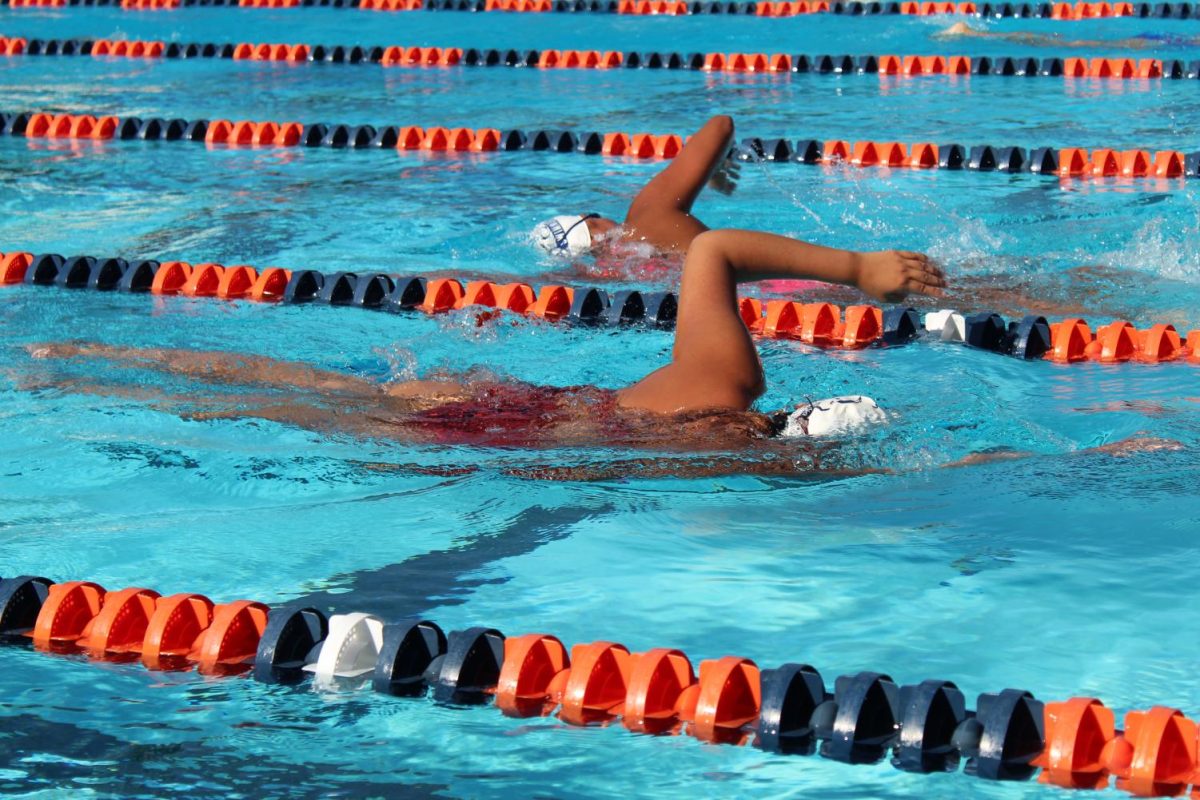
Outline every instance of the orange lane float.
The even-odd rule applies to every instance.
[[[97,118],[91,115],[47,114],[33,114],[29,119],[25,129],[25,136],[29,138],[60,138],[106,140],[113,138],[119,122],[118,118],[109,116]]]
[[[869,306],[851,306],[846,308],[843,321],[841,309],[829,303],[800,303],[782,300],[770,300],[763,306],[759,300],[743,299],[740,303],[740,314],[752,333],[766,337],[795,339],[807,344],[855,349],[867,346],[881,338],[883,334],[882,310]]]
[[[534,291],[530,284],[514,283],[499,285],[489,281],[474,281],[468,283],[464,290],[463,295],[456,300],[453,308],[460,309],[470,306],[484,306],[501,309],[523,314],[537,302]]]
[[[151,589],[137,588],[109,591],[95,583],[80,581],[51,585],[29,635],[38,649],[52,651],[81,650],[99,659],[134,653],[151,669],[178,668],[180,660],[194,662],[202,673],[217,674],[245,671],[252,662],[267,621],[268,609],[264,604],[245,600],[217,606],[200,595],[176,595],[165,599]]]
[[[301,6],[300,0],[239,0],[238,7],[245,8],[269,8],[273,9],[286,8],[296,8]]]
[[[0,36],[0,55],[9,56],[23,55],[27,44],[27,39],[20,37],[6,37]]]
[[[1117,321],[1097,328],[1094,334],[1086,321],[1079,319],[1069,319],[1050,325],[1051,348],[1045,357],[1058,363],[1072,363],[1088,360],[1103,363],[1121,363],[1132,361],[1159,363],[1185,358],[1193,362],[1200,360],[1200,351],[1195,350],[1200,341],[1200,332],[1190,332],[1185,340],[1171,324],[1157,324],[1145,330],[1137,330],[1127,321]]]
[[[166,45],[160,41],[116,40],[98,39],[93,42],[91,52],[92,57],[109,56],[113,57],[146,58],[162,58]]]
[[[5,286],[19,284],[25,281],[28,269],[33,259],[33,254],[26,252],[12,252],[5,254],[0,254],[0,285]]]
[[[181,0],[121,0],[120,4],[120,8],[124,10],[172,10],[180,8],[182,5]]]

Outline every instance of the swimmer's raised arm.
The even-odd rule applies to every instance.
[[[708,409],[747,410],[764,389],[764,378],[755,346],[737,310],[736,284],[773,278],[813,279],[853,286],[876,299],[897,302],[912,292],[940,297],[945,283],[944,275],[923,254],[900,251],[861,253],[824,247],[766,233],[735,230],[718,230],[702,234],[691,244],[683,271],[672,362],[618,394],[620,405],[661,413]]]
[[[733,119],[725,114],[713,117],[693,135],[677,156],[639,192],[631,204],[624,222],[628,233],[663,249],[684,251],[696,236],[709,229],[689,213],[694,203],[727,156],[734,134]]]

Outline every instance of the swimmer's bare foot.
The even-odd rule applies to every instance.
[[[1121,458],[1144,452],[1179,451],[1186,449],[1182,442],[1160,437],[1138,437],[1137,436],[1093,448],[1087,452],[1098,452]]]

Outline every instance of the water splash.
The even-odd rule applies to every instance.
[[[1100,262],[1130,268],[1192,283],[1200,282],[1200,245],[1196,244],[1200,227],[1193,214],[1191,223],[1179,221],[1173,225],[1166,218],[1156,218],[1146,223],[1136,232],[1124,247],[1099,255]]]
[[[387,365],[387,376],[384,382],[389,383],[417,379],[417,356],[413,350],[394,344],[372,348],[373,352],[385,361]]]

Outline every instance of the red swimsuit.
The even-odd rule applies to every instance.
[[[463,400],[447,402],[405,416],[401,424],[427,432],[433,440],[441,443],[519,447],[536,446],[545,442],[546,429],[561,423],[585,419],[610,421],[616,413],[616,392],[588,386],[566,387],[548,387],[514,382],[510,383],[490,383],[480,388],[476,396]]]

